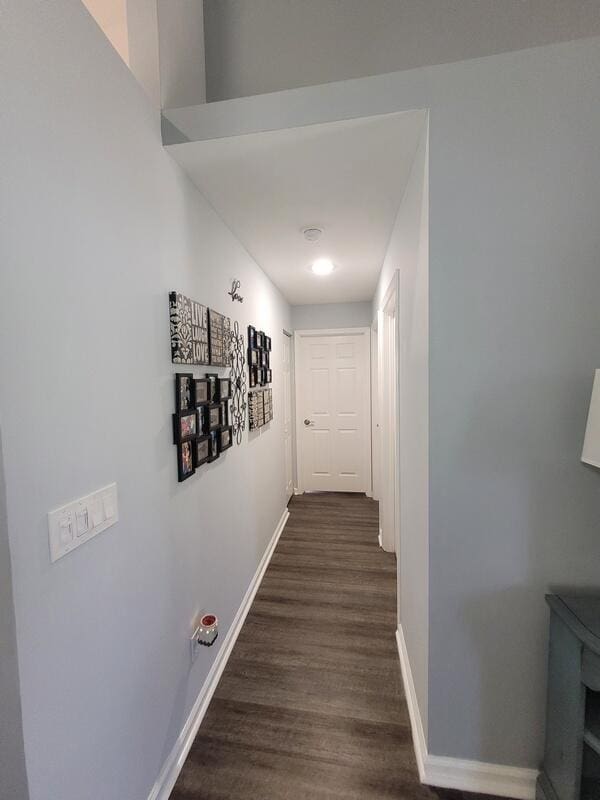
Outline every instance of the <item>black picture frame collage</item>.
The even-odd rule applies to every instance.
[[[214,461],[233,444],[233,432],[231,420],[232,378],[215,373],[206,373],[204,377],[198,377],[191,373],[175,373],[175,412],[173,416],[173,436],[177,451],[178,479],[180,483],[192,476],[200,465]],[[173,364],[208,365],[215,367],[231,367],[231,319],[177,292],[169,292],[171,357]]]
[[[260,386],[266,386],[272,382],[271,357],[272,339],[262,331],[257,331],[254,326],[248,325],[248,352],[249,386],[250,389]]]
[[[199,466],[214,461],[233,444],[233,434],[230,422],[230,403],[232,396],[232,382],[230,377],[211,373],[199,378],[190,373],[175,373],[175,412],[173,416],[173,438],[177,447],[178,481],[182,482],[193,475]]]

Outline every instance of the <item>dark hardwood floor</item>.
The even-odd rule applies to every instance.
[[[463,793],[435,791],[419,784],[396,647],[395,557],[380,550],[377,540],[378,520],[377,503],[360,494],[312,494],[292,498],[290,517],[170,800],[379,800],[385,798],[413,800],[463,800]]]

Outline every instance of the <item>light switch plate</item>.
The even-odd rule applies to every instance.
[[[50,555],[51,562],[54,562],[114,524],[118,521],[118,508],[117,485],[114,483],[88,495],[52,511],[48,515]]]

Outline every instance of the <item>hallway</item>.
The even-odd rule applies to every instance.
[[[306,494],[292,498],[288,522],[173,793],[172,800],[299,800],[404,798],[434,800],[434,793],[419,783],[413,751],[408,713],[404,699],[394,634],[396,622],[395,558],[378,548],[378,505],[361,494]]]

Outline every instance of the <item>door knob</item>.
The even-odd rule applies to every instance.
[[[304,419],[304,425],[307,426],[313,425],[314,423],[313,421],[308,419]]]

